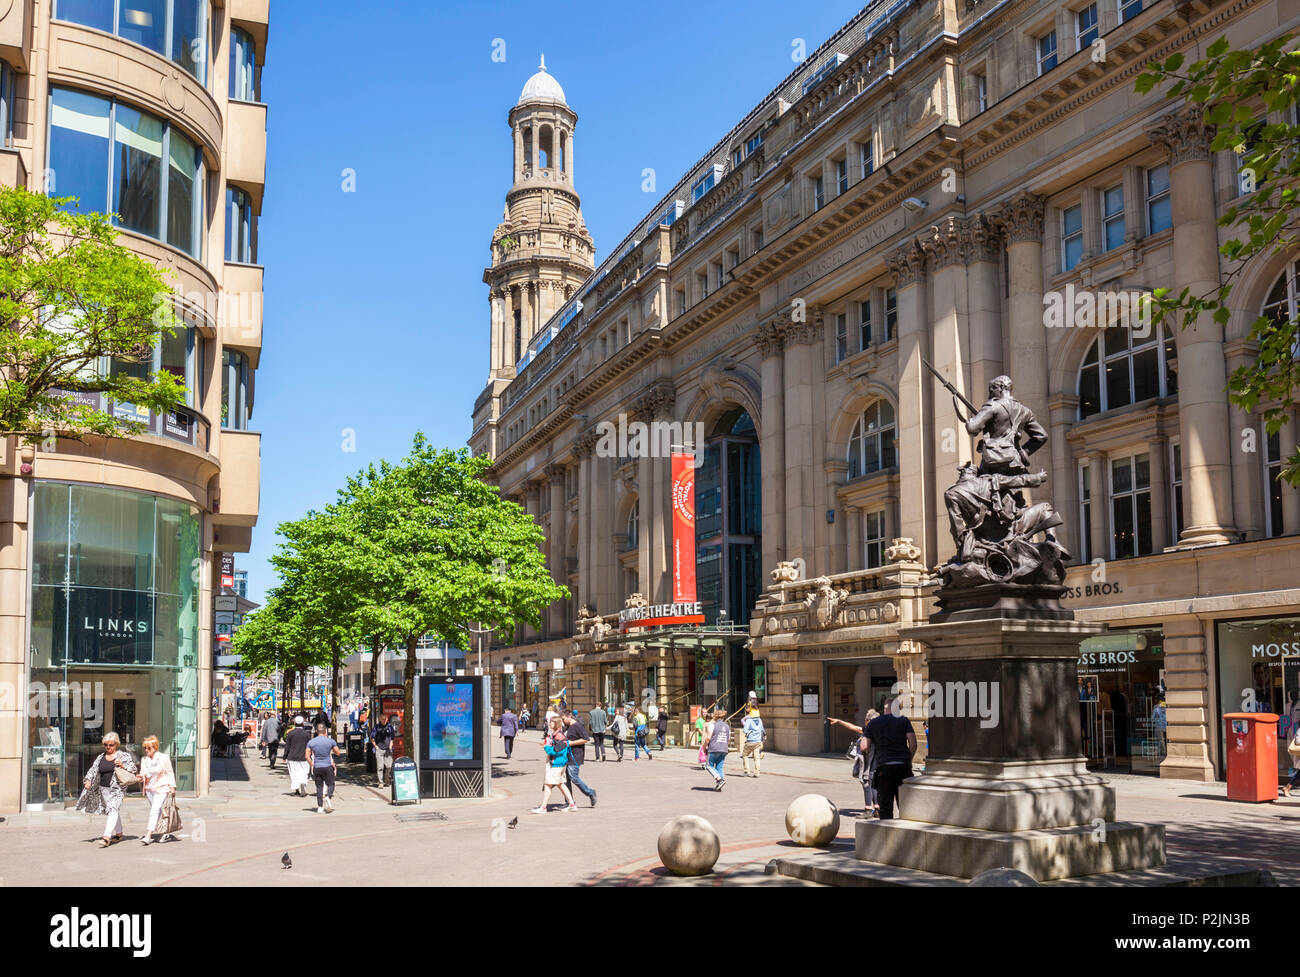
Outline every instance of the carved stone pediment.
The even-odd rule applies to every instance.
[[[823,576],[812,581],[817,588],[803,600],[809,612],[809,625],[821,629],[826,629],[840,624],[845,603],[848,599],[850,593],[842,588],[834,588],[829,577]]]

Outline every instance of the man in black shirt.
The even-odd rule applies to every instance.
[[[878,792],[880,807],[880,819],[893,819],[896,799],[901,782],[913,775],[911,763],[917,748],[917,740],[910,721],[895,712],[897,700],[892,698],[886,702],[884,713],[871,721],[864,729],[860,749],[864,755],[864,761],[870,762],[869,750],[875,752],[875,778],[874,785]]]
[[[562,712],[562,721],[565,727],[565,735],[569,748],[569,759],[566,769],[566,776],[571,790],[574,785],[586,795],[592,807],[596,806],[597,798],[596,791],[587,786],[580,777],[580,767],[585,758],[585,745],[589,737],[587,730],[570,708],[565,708]]]

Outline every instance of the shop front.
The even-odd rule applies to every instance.
[[[831,661],[824,663],[822,687],[825,692],[824,715],[854,725],[861,726],[866,713],[871,709],[881,712],[897,680],[893,661],[885,655],[863,659]],[[842,753],[848,749],[856,735],[846,727],[826,722],[824,751]]]
[[[200,572],[200,513],[196,507],[164,497],[86,485],[43,482],[36,484],[32,501],[30,626],[28,668],[29,707],[26,725],[26,805],[70,805],[78,796],[84,776],[108,731],[117,732],[125,749],[139,758],[143,739],[154,734],[173,761],[180,791],[194,790],[196,778]]]
[[[1219,703],[1217,725],[1219,776],[1226,779],[1223,756],[1224,712],[1269,712],[1279,715],[1278,742],[1278,778],[1288,777],[1293,769],[1287,745],[1300,721],[1300,616],[1216,621]]]
[[[1108,632],[1082,641],[1078,663],[1079,712],[1084,754],[1090,769],[1157,775],[1167,754],[1164,648],[1163,632],[1157,627]]]

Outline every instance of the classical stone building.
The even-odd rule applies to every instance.
[[[171,755],[182,792],[207,792],[213,656],[213,603],[221,552],[248,552],[259,508],[260,436],[250,425],[262,338],[262,266],[257,263],[257,228],[265,181],[266,107],[259,98],[269,19],[267,0],[155,0],[149,3],[17,0],[0,15],[0,181],[79,200],[81,210],[115,214],[121,242],[170,273],[184,327],[153,351],[152,367],[185,378],[186,405],[162,416],[125,404],[105,405],[146,425],[146,433],[130,439],[48,440],[35,447],[0,439],[0,688],[15,694],[0,696],[0,812],[71,805],[105,731],[114,729],[137,757],[144,737],[155,734]]]
[[[1080,724],[1095,766],[1207,779],[1223,776],[1222,713],[1265,706],[1297,718],[1293,653],[1300,650],[1300,495],[1278,479],[1279,463],[1296,445],[1294,417],[1274,436],[1226,397],[1226,375],[1254,355],[1248,329],[1261,310],[1296,315],[1297,255],[1263,256],[1240,271],[1230,323],[1163,333],[1142,322],[1140,293],[1156,288],[1210,290],[1226,275],[1215,218],[1245,193],[1234,154],[1209,151],[1210,131],[1192,109],[1133,89],[1142,66],[1181,50],[1191,56],[1221,34],[1248,46],[1300,27],[1300,6],[1291,0],[1101,0],[1091,1],[883,0],[865,7],[720,138],[552,315],[524,333],[519,357],[499,358],[499,296],[493,299],[491,381],[474,406],[471,448],[494,457],[493,477],[546,528],[550,568],[574,598],[551,609],[544,634],[520,633],[492,652],[494,688],[530,705],[565,687],[576,706],[652,688],[677,716],[720,695],[730,707],[757,686],[779,751],[821,752],[848,742],[822,715],[858,720],[897,680],[923,691],[926,649],[900,638],[899,628],[927,619],[933,601],[930,569],[953,554],[943,493],[973,449],[947,393],[923,366],[927,361],[978,406],[992,378],[1005,373],[1051,437],[1035,460],[1050,476],[1034,496],[1053,499],[1067,520],[1058,537],[1072,555],[1068,606],[1112,630],[1080,650]],[[703,424],[706,446],[696,478],[698,587],[709,620],[703,628],[617,634],[614,615],[629,601],[666,601],[671,580],[667,459],[604,456],[594,428],[619,417]]]

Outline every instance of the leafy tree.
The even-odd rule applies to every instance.
[[[1184,100],[1202,108],[1206,122],[1216,127],[1211,150],[1233,150],[1241,160],[1244,201],[1220,215],[1219,226],[1234,228],[1236,234],[1219,247],[1229,269],[1218,288],[1207,295],[1193,295],[1188,288],[1175,298],[1168,289],[1156,289],[1153,316],[1158,323],[1182,315],[1184,328],[1206,313],[1222,326],[1228,322],[1231,290],[1248,261],[1259,254],[1294,253],[1300,236],[1300,208],[1296,207],[1300,183],[1300,127],[1292,122],[1300,90],[1300,51],[1290,34],[1250,50],[1233,50],[1224,36],[1207,47],[1204,58],[1188,64],[1182,53],[1176,53],[1139,75],[1136,88],[1143,94],[1168,81],[1167,98]],[[1269,432],[1277,432],[1300,395],[1300,327],[1295,316],[1285,312],[1259,316],[1253,322],[1250,337],[1258,346],[1257,362],[1237,368],[1228,381],[1232,403],[1249,412],[1260,406]],[[1300,485],[1300,450],[1287,459],[1282,474],[1292,484]],[[1285,121],[1269,123],[1263,117],[1265,113],[1279,113]]]
[[[96,213],[79,214],[60,209],[75,198],[51,198],[16,187],[0,187],[0,396],[0,432],[20,435],[32,442],[53,433],[71,438],[87,434],[126,436],[143,431],[143,423],[118,417],[76,395],[102,393],[114,401],[165,412],[184,402],[184,380],[166,372],[147,374],[152,351],[163,334],[170,335],[176,324],[170,291],[159,269],[121,245],[108,217]],[[106,357],[115,363],[107,373],[100,367]]]

